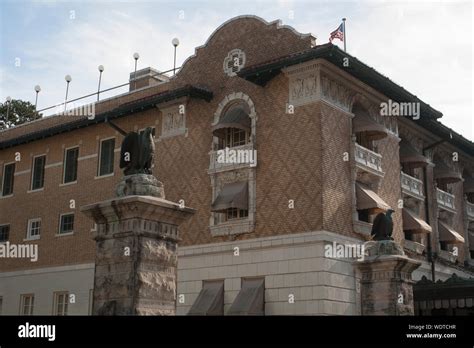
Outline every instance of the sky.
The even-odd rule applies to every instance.
[[[66,89],[65,74],[71,75],[68,100],[96,92],[99,74],[98,65],[106,67],[102,76],[101,90],[128,82],[129,75],[134,69],[133,52],[139,52],[138,69],[150,66],[162,71],[173,69],[173,47],[170,40],[177,37],[180,41],[177,51],[177,67],[194,53],[194,49],[203,44],[217,27],[232,17],[246,14],[257,15],[269,22],[278,19],[302,33],[311,33],[317,37],[317,44],[327,43],[331,32],[339,26],[342,17],[346,17],[347,52],[378,71],[443,113],[442,122],[470,140],[474,140],[473,93],[473,5],[471,1],[359,1],[277,0],[137,1],[44,1],[0,0],[0,101],[5,101],[7,97],[35,102],[34,85],[42,86],[38,98],[38,110],[64,102]],[[123,87],[100,95],[104,98],[126,92]],[[342,48],[342,42],[332,41]],[[56,111],[52,108],[46,115]]]

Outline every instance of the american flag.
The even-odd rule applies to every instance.
[[[344,27],[342,22],[340,25],[335,31],[331,32],[329,40],[332,44],[332,40],[334,39],[338,39],[342,41],[344,41]]]

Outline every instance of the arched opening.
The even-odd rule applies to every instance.
[[[357,102],[353,105],[352,112],[354,116],[352,124],[352,130],[356,137],[356,142],[361,146],[372,151],[377,152],[376,141],[383,139],[388,135],[388,130],[382,125],[376,122],[370,115],[368,109],[363,106]]]
[[[217,139],[215,151],[218,150],[228,148],[233,148],[245,145],[250,142],[251,128],[250,110],[248,104],[238,101],[236,101],[227,106],[225,110],[223,111],[219,120],[212,128],[213,134]]]

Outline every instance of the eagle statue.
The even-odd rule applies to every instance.
[[[154,163],[154,158],[155,146],[153,137],[154,135],[154,129],[151,127],[147,127],[144,131],[139,133],[135,132],[131,132],[127,133],[122,143],[121,148],[120,166],[124,171],[124,175],[141,174],[152,174],[152,170]]]
[[[372,239],[377,241],[386,240],[393,240],[392,236],[393,230],[393,226],[392,213],[395,211],[389,208],[386,213],[380,213],[375,217],[372,228],[371,233]]]

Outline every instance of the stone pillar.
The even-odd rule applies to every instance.
[[[407,257],[404,253],[400,245],[393,241],[387,240],[383,241],[369,241],[364,244],[366,255],[363,260],[355,262],[355,266],[361,277],[361,315],[414,315],[413,287],[413,282],[411,276],[413,271],[421,265],[420,261],[414,260]]]
[[[93,315],[174,315],[176,307],[178,226],[194,213],[193,209],[181,207],[177,204],[159,197],[132,195],[117,198],[81,207],[81,211],[93,220],[97,225],[94,238],[96,242],[96,251],[93,306]]]

